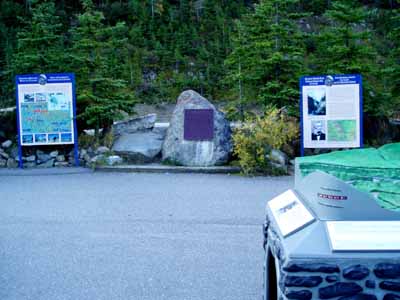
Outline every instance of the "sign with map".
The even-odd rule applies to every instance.
[[[34,74],[32,75],[20,75],[16,77],[19,141],[21,146],[51,145],[60,144],[74,144],[76,139],[75,123],[74,121],[75,117],[74,74]]]
[[[360,75],[330,75],[326,76],[306,76],[301,78],[300,83],[300,90],[301,96],[300,103],[301,111],[302,155],[305,148],[355,148],[362,147],[363,142],[362,129],[362,79]]]

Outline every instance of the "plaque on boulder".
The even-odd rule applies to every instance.
[[[226,163],[232,150],[232,146],[230,125],[224,114],[220,111],[210,102],[195,91],[189,90],[182,93],[179,97],[173,113],[163,146],[162,155],[163,160],[186,166],[197,166],[201,167],[219,165]]]
[[[184,140],[195,141],[209,141],[213,139],[214,135],[214,111],[211,109],[185,109],[184,114]]]

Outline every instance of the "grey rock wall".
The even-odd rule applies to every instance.
[[[281,238],[274,227],[273,223],[268,222],[267,237],[267,241],[266,245],[273,255],[278,259],[280,268],[279,272],[280,276],[278,284],[280,292],[280,300],[286,300],[290,299],[301,300],[322,299],[345,300],[400,300],[400,259],[388,260],[379,261],[379,252],[376,256],[377,258],[373,261],[361,258],[357,259],[329,259],[324,258],[302,259],[290,259],[290,253],[286,253],[282,243]]]

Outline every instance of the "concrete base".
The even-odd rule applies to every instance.
[[[139,173],[143,172],[150,173],[191,173],[214,174],[229,174],[240,173],[241,169],[238,167],[223,166],[205,167],[196,167],[176,166],[172,166],[156,164],[149,164],[147,165],[130,165],[108,166],[102,166],[96,167],[95,171],[110,172],[135,172]]]

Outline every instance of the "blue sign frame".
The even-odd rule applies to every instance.
[[[359,148],[363,148],[363,117],[362,76],[358,74],[343,74],[341,75],[327,75],[309,76],[305,76],[301,77],[299,81],[300,91],[300,127],[301,149],[301,156],[304,156],[305,142],[304,135],[305,131],[304,126],[304,109],[309,109],[304,107],[303,102],[303,93],[304,87],[320,86],[324,86],[328,87],[330,86],[347,85],[359,85],[359,110],[358,114],[359,126]],[[330,148],[328,147],[320,147],[323,148]],[[321,148],[319,147],[313,147],[316,148]]]
[[[49,73],[47,74],[32,74],[18,75],[15,77],[16,91],[16,103],[17,123],[18,145],[18,154],[19,160],[18,164],[20,168],[23,168],[23,161],[22,148],[24,145],[23,140],[23,134],[21,126],[21,120],[20,101],[19,94],[20,86],[33,85],[39,86],[40,85],[63,84],[67,83],[71,84],[72,92],[72,129],[71,133],[68,137],[68,142],[66,142],[67,138],[66,135],[60,132],[58,135],[58,140],[57,145],[68,144],[74,144],[74,155],[75,165],[79,167],[79,162],[78,135],[76,123],[76,92],[75,75],[72,73]],[[52,145],[51,143],[32,143],[31,146]],[[49,133],[38,133],[35,135],[49,135]],[[65,139],[63,142],[63,135]]]

